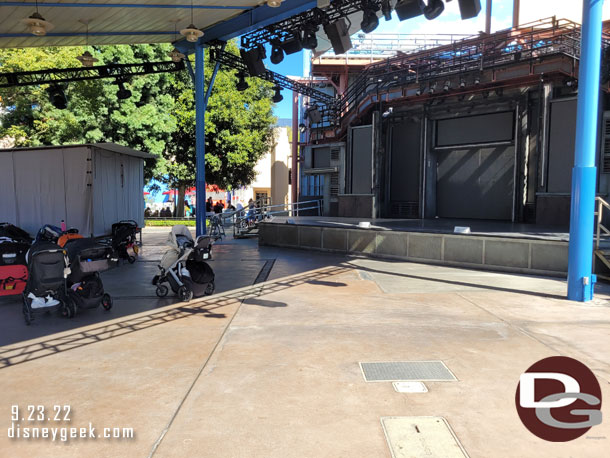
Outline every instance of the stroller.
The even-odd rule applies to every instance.
[[[68,284],[68,295],[78,309],[91,309],[96,308],[101,304],[105,310],[111,310],[113,303],[112,298],[104,289],[99,273],[116,266],[119,260],[115,256],[113,249],[109,246],[101,244],[90,238],[68,240],[65,247],[70,265],[70,273],[67,278]]]
[[[32,240],[28,233],[19,228],[8,223],[2,223],[0,226],[0,296],[17,295],[21,295],[25,289],[28,277],[28,271],[25,259],[25,256],[30,247]]]
[[[36,236],[36,242],[43,242],[41,241],[51,242],[57,244],[59,239],[66,234],[78,234],[78,229],[74,228],[70,228],[64,231],[59,227],[47,224],[41,227],[38,232]]]
[[[23,312],[26,324],[30,324],[36,313],[60,310],[63,315],[69,318],[73,317],[75,312],[75,304],[67,297],[66,278],[69,273],[68,262],[65,251],[56,244],[42,241],[34,243],[26,254],[26,258],[29,275],[29,279],[23,293]]]
[[[135,262],[139,252],[139,247],[136,242],[137,242],[136,236],[139,230],[137,222],[132,220],[123,220],[112,225],[112,246],[120,258],[125,259],[131,264]]]
[[[200,236],[194,241],[187,227],[179,225],[173,227],[168,237],[167,244],[170,248],[164,255],[159,265],[160,273],[153,278],[152,284],[156,286],[156,293],[158,297],[165,297],[170,289],[163,283],[168,283],[174,293],[178,294],[181,301],[188,302],[194,297],[199,297],[213,294],[215,287],[215,278],[213,270],[204,260],[210,259],[212,243],[209,236]]]

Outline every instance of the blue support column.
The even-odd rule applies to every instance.
[[[205,100],[204,45],[197,43],[195,50],[195,97],[196,119],[196,236],[206,235],[206,200],[205,177]]]
[[[568,280],[568,299],[583,302],[590,301],[593,297],[595,277],[592,273],[594,218],[596,179],[595,157],[597,148],[598,110],[600,88],[601,40],[603,0],[583,0],[583,15],[581,37],[581,52],[579,68],[579,85],[575,150],[575,157],[572,179]]]

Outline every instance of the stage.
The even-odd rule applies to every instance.
[[[337,252],[442,265],[519,273],[566,277],[568,264],[568,230],[564,227],[548,227],[499,221],[439,219],[426,220],[402,219],[376,219],[306,216],[302,217],[275,217],[259,225],[259,244],[264,245]],[[455,227],[469,227],[470,233],[454,233]],[[369,228],[359,227],[360,222],[371,223]]]

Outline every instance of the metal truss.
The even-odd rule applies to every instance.
[[[282,88],[294,91],[322,104],[326,106],[328,110],[334,110],[339,104],[339,98],[325,93],[314,88],[309,85],[294,80],[282,75],[269,70],[262,74],[256,76],[260,78],[273,83]],[[221,49],[217,42],[210,49],[210,59],[217,62],[226,67],[232,68],[237,70],[245,75],[249,76],[250,74],[246,65],[241,57]]]
[[[270,25],[244,35],[241,38],[241,47],[247,49],[251,49],[261,44],[277,40],[283,41],[292,38],[295,33],[300,33],[306,29],[311,29],[316,32],[320,25],[331,23],[355,13],[363,10],[365,6],[377,11],[381,8],[382,0],[333,0],[326,9],[314,8],[279,22]]]
[[[77,81],[94,80],[104,78],[113,78],[124,81],[132,76],[160,73],[175,72],[183,70],[185,67],[184,61],[176,62],[170,61],[168,62],[151,62],[131,64],[111,64],[103,66],[84,67],[74,68],[45,70],[25,72],[5,73],[0,73],[0,88],[5,88],[19,86],[28,86],[45,84],[64,83]]]

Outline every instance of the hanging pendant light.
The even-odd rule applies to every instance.
[[[172,51],[168,52],[168,56],[170,57],[172,61],[177,63],[181,61],[185,58],[185,55],[178,50],[178,49],[174,47]],[[177,41],[177,22],[180,20],[173,20],[175,21],[170,21],[174,23],[174,41]]]
[[[180,34],[184,36],[188,42],[197,42],[200,37],[204,35],[202,31],[195,27],[193,17],[193,1],[191,0],[191,23],[187,28],[180,30]]]
[[[38,4],[36,0],[36,11],[32,15],[27,18],[21,20],[21,22],[27,25],[29,32],[36,36],[44,36],[48,32],[54,28],[54,26],[51,22],[47,21],[42,17],[38,11]]]
[[[79,21],[80,22],[86,25],[86,40],[85,47],[86,49],[82,55],[77,57],[77,58],[81,63],[83,67],[92,67],[95,62],[98,62],[98,59],[94,57],[87,49],[88,47],[88,29],[89,19],[84,19]]]

